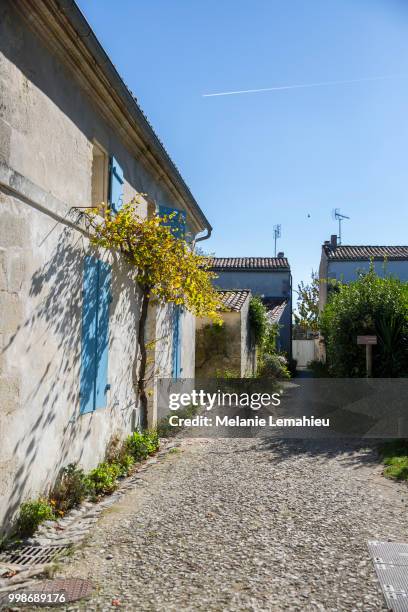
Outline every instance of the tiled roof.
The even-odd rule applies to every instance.
[[[210,267],[214,270],[222,271],[227,270],[289,270],[290,268],[288,260],[286,257],[216,257],[211,258]]]
[[[390,260],[408,260],[408,246],[380,246],[358,245],[340,245],[336,247],[332,247],[329,245],[324,245],[324,250],[329,260],[348,261],[356,261],[373,259],[382,260],[386,258]]]
[[[288,300],[284,298],[273,298],[267,297],[269,298],[262,298],[262,302],[268,311],[268,319],[270,323],[278,323],[288,303]]]
[[[247,298],[251,295],[251,291],[247,289],[243,290],[228,290],[218,291],[218,292],[222,305],[229,310],[233,310],[239,312],[242,308]]]

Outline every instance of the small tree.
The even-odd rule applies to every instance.
[[[295,323],[306,331],[309,330],[315,332],[317,332],[319,328],[319,279],[317,273],[312,271],[310,283],[306,284],[302,281],[298,284],[297,313],[294,314]]]
[[[361,346],[356,343],[357,335],[374,334],[378,336],[378,344],[373,347],[373,368],[374,376],[386,376],[395,377],[408,375],[408,284],[391,277],[382,278],[376,275],[372,265],[370,271],[360,276],[357,280],[348,284],[338,284],[336,292],[332,294],[321,315],[321,330],[325,340],[327,363],[331,374],[335,376],[354,377],[365,376],[365,356]]]
[[[97,209],[90,209],[86,214],[93,231],[91,239],[92,244],[121,254],[131,267],[134,279],[141,291],[140,309],[138,328],[138,344],[134,369],[135,391],[140,400],[143,424],[146,425],[147,413],[146,374],[147,360],[147,350],[145,335],[149,304],[172,303],[186,308],[195,315],[201,317],[206,316],[218,323],[223,323],[217,311],[219,299],[211,281],[216,275],[209,271],[207,259],[193,251],[182,238],[177,237],[177,232],[168,227],[177,213],[162,217],[155,215],[149,219],[138,214],[140,196],[113,214],[107,209],[102,219]],[[138,355],[140,358],[139,368],[137,368]]]

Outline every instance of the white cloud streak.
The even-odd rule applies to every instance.
[[[328,81],[304,84],[279,86],[265,88],[218,92],[202,94],[202,97],[216,97],[238,95],[245,94],[258,93],[287,90],[311,88],[326,86],[348,84],[358,83],[372,81],[376,81],[400,78],[406,78],[407,75],[401,74],[394,75],[370,77],[346,80]]]

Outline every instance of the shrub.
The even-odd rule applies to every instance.
[[[74,464],[70,464],[62,470],[50,494],[50,499],[56,510],[60,513],[65,513],[70,509],[80,504],[86,498],[89,493],[89,484],[83,470],[79,468]]]
[[[180,425],[181,426],[171,426],[169,423],[169,418],[175,414],[172,412],[165,416],[158,422],[157,427],[157,432],[158,436],[162,438],[166,438],[176,434],[184,428]],[[197,414],[199,410],[198,406],[191,405],[184,408],[179,409],[176,414],[180,418],[193,418]]]
[[[120,476],[127,476],[134,464],[134,458],[129,452],[127,440],[124,441],[119,438],[119,436],[115,435],[111,439],[108,445],[105,457],[106,463],[119,465],[120,469]]]
[[[276,354],[265,354],[264,356],[258,372],[258,376],[262,378],[287,379],[290,379],[290,374],[286,358],[282,355]]]
[[[259,347],[264,340],[269,325],[267,315],[267,311],[260,297],[255,296],[251,298],[249,308],[249,321],[255,344]]]
[[[319,360],[315,359],[308,363],[307,366],[312,372],[315,378],[326,378],[330,376],[330,372],[329,372],[327,364]]]
[[[402,439],[391,440],[384,443],[380,449],[380,455],[386,467],[383,472],[386,477],[397,480],[408,480],[408,440]]]
[[[90,489],[95,495],[110,494],[118,487],[117,479],[120,475],[121,471],[121,467],[117,464],[109,464],[105,462],[102,462],[95,468],[89,472],[87,479]]]
[[[408,284],[391,277],[379,278],[371,265],[370,271],[360,276],[358,280],[346,285],[339,284],[337,291],[332,294],[320,318],[322,331],[326,346],[327,364],[332,375],[342,377],[362,377],[366,375],[365,354],[364,348],[356,344],[357,335],[374,334],[378,336],[378,345],[373,347],[373,376],[405,376],[408,371]]]
[[[141,461],[157,451],[159,447],[159,440],[158,431],[148,430],[142,432],[137,431],[127,438],[127,447],[128,451],[135,461]]]
[[[19,515],[15,524],[15,530],[16,534],[25,537],[31,536],[42,522],[46,520],[54,520],[56,519],[52,505],[47,500],[40,498],[41,499],[25,502],[21,505]]]

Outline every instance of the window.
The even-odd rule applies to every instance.
[[[124,204],[123,198],[124,192],[124,174],[122,169],[115,157],[112,156],[110,159],[109,168],[109,203],[111,208],[114,212],[118,212]]]
[[[93,145],[92,176],[92,206],[97,206],[103,202],[107,204],[108,196],[108,157],[106,153],[99,144],[95,143]]]
[[[82,331],[80,383],[80,413],[84,414],[107,406],[107,392],[110,386],[107,384],[108,366],[109,320],[109,306],[111,299],[111,269],[110,265],[91,256],[87,256],[84,263],[83,286]]]
[[[171,216],[171,218],[168,218],[165,225],[169,227],[173,235],[177,238],[185,238],[186,224],[186,213],[177,209],[169,207],[163,206],[159,206],[159,212],[160,216],[164,216],[168,217]]]

